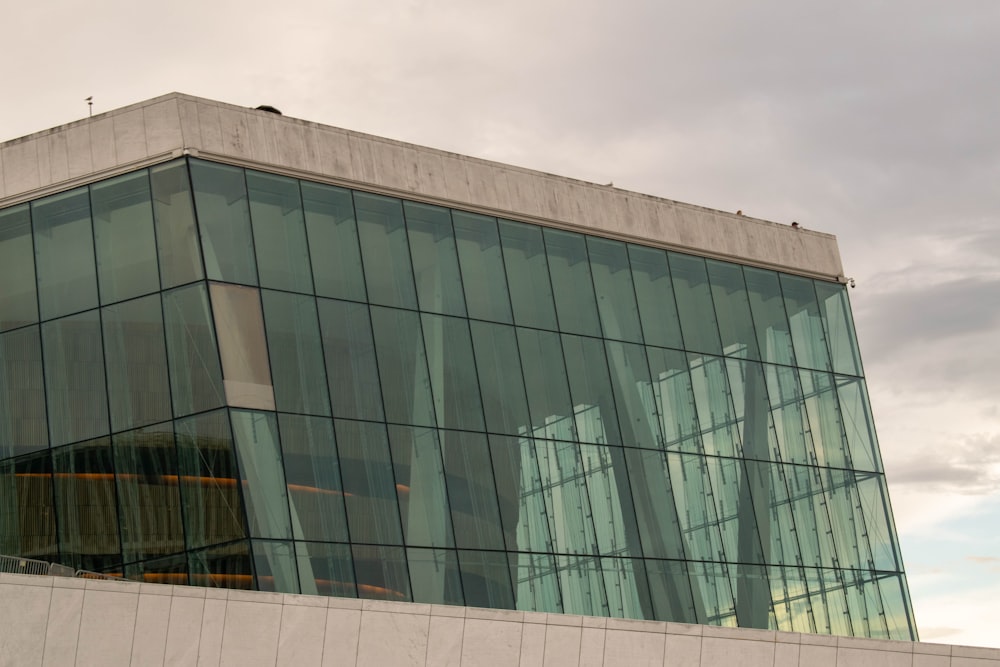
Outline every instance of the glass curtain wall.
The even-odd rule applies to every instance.
[[[685,254],[192,159],[175,161],[0,211],[0,538],[0,551],[150,581],[906,639],[916,636],[847,297],[844,286]]]

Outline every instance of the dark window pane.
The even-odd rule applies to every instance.
[[[532,432],[535,436],[571,440],[575,437],[574,413],[568,389],[567,378],[559,335],[549,332],[517,328],[517,337],[521,357],[529,408],[531,412]]]
[[[109,433],[105,377],[99,313],[95,310],[42,324],[41,330],[45,364],[45,375],[50,437],[54,446]]]
[[[404,540],[407,545],[434,547],[454,547],[454,541],[443,466],[437,433],[436,429],[389,426],[389,433],[396,488],[398,495]]]
[[[639,450],[629,448],[624,450],[638,526],[641,533],[643,553],[647,558],[684,558],[683,541],[680,522],[674,500],[674,485],[684,485],[686,480],[672,481],[664,452]]]
[[[244,515],[229,420],[225,410],[210,413],[175,421],[179,474],[187,543],[189,548],[230,541],[245,537]],[[194,585],[208,585],[193,578]]]
[[[180,160],[150,168],[150,179],[156,235],[159,253],[160,274],[163,287],[167,288],[202,279],[203,275],[202,261],[194,215],[194,210],[186,160]]]
[[[497,495],[487,441],[485,435],[451,431],[439,431],[440,442],[456,543],[459,548],[474,548],[503,550],[504,544]]]
[[[142,170],[92,185],[90,189],[101,303],[111,303],[159,290],[157,259],[148,171]]]
[[[277,541],[253,540],[251,544],[257,585],[257,590],[285,593],[299,593],[299,579],[293,545],[291,542]]]
[[[221,369],[206,288],[204,284],[197,284],[163,293],[164,322],[166,331],[169,369],[175,415],[180,416],[224,405],[224,394]]]
[[[530,423],[515,331],[514,327],[504,325],[472,321],[470,324],[476,364],[485,412],[486,426],[490,432],[512,434],[522,433]]]
[[[369,300],[373,303],[410,308],[417,307],[410,256],[400,200],[392,198],[355,192],[354,198]]]
[[[754,329],[743,275],[742,266],[708,259],[706,263],[721,336],[721,340],[724,354],[742,358],[759,359],[756,335]]]
[[[541,229],[533,225],[501,220],[499,228],[514,320],[519,325],[553,330],[557,328],[552,292],[552,287]]]
[[[824,330],[824,325],[821,317],[814,287],[814,281],[804,278],[784,274],[780,274],[781,287],[783,292],[796,359],[799,366],[820,370],[832,370]]]
[[[422,603],[462,605],[464,600],[456,550],[408,548],[406,554],[413,587],[413,601]]]
[[[75,190],[32,202],[31,209],[34,232],[35,260],[38,279],[40,313],[42,320],[97,307],[97,286],[89,197],[86,187]]]
[[[587,245],[597,298],[599,312],[604,335],[608,338],[642,342],[642,333],[627,251],[625,243],[592,237],[587,237]]]
[[[454,233],[448,209],[404,201],[404,210],[413,263],[417,294],[420,310],[462,316],[466,315]]]
[[[366,295],[354,208],[350,191],[330,186],[300,182],[316,294],[321,296],[366,301]]]
[[[35,280],[34,257],[32,242],[29,206],[25,204],[0,211],[0,284],[3,288],[0,292],[0,331],[11,329],[38,321]]]
[[[276,406],[279,411],[325,415],[330,415],[330,405],[324,368],[324,358],[315,297],[263,290],[262,297],[268,345],[272,371]]]
[[[247,170],[246,178],[260,286],[304,293],[313,293],[310,262],[298,180]]]
[[[621,438],[616,410],[603,343],[597,339],[563,335],[562,340],[576,425],[576,438],[581,442],[621,445]]]
[[[414,312],[386,308],[372,307],[371,313],[375,344],[378,357],[378,366],[387,420],[391,422],[435,426],[434,408],[420,323],[420,316]]]
[[[601,331],[585,240],[582,235],[545,228],[543,232],[560,330],[564,332],[596,336],[601,336]]]
[[[249,210],[243,169],[192,159],[190,166],[207,275],[208,279],[256,285],[257,275]]]
[[[334,415],[341,417],[376,420],[383,420],[382,400],[368,305],[338,301],[319,299],[318,304],[327,374]]]
[[[396,601],[412,601],[405,552],[402,547],[371,546],[353,545],[352,551],[357,579],[358,597],[365,599],[378,599]]]
[[[456,211],[452,211],[458,253],[469,316],[473,318],[511,323],[510,301],[507,289],[507,282],[495,218]]]
[[[628,446],[648,448],[660,448],[663,442],[657,410],[656,393],[650,374],[645,349],[639,345],[607,341],[606,348],[611,377],[611,383],[614,393],[614,401],[617,406],[622,434],[622,443]]]
[[[105,308],[102,313],[103,327],[106,349],[106,360],[112,431],[119,431],[171,419],[170,393],[160,296],[153,295]]]
[[[351,537],[353,542],[384,544],[402,544],[402,538],[396,486],[385,425],[336,419],[335,425],[342,465],[345,501]],[[360,570],[358,574],[360,584],[361,576]]]
[[[52,466],[50,452],[46,451],[0,462],[0,553],[55,562],[59,554],[56,532],[53,489]]]
[[[234,410],[230,412],[240,474],[240,480],[247,516],[249,530],[252,537],[278,538],[291,538],[291,532],[286,485],[280,451],[276,415],[269,413]]]
[[[115,435],[113,443],[117,489],[121,500],[120,515],[123,555],[126,562],[147,559],[183,551],[185,547],[183,534],[177,460],[172,423],[164,424]]]
[[[124,577],[130,580],[151,583],[181,585],[188,585],[190,582],[188,574],[188,561],[187,554],[182,552],[175,555],[146,561],[138,563],[126,564],[124,568]]]
[[[501,609],[514,609],[515,605],[511,583],[509,565],[506,554],[502,552],[458,551],[464,593],[467,606]]]
[[[645,560],[645,567],[650,588],[650,595],[653,603],[655,619],[659,620],[693,624],[699,622],[694,601],[691,582],[687,563],[679,561]]]
[[[668,256],[680,322],[684,340],[685,349],[718,355],[722,353],[718,327],[704,259],[672,252],[668,252]]]
[[[553,548],[549,533],[549,523],[538,518],[548,516],[543,495],[543,489],[534,441],[527,438],[514,438],[490,436],[490,448],[502,524],[507,551],[551,552]]]
[[[650,345],[680,349],[683,345],[666,251],[633,245],[629,245],[628,250],[645,342]]]
[[[98,571],[121,564],[117,506],[110,439],[103,438],[53,450],[54,487],[60,539],[60,547],[63,563],[87,570]]]
[[[833,370],[837,373],[862,376],[861,360],[855,333],[854,324],[845,286],[815,281],[815,285],[826,336],[830,348]]]
[[[36,326],[0,335],[0,459],[16,456],[48,446],[48,434],[39,330]]]
[[[357,590],[354,579],[353,561],[350,546],[346,544],[333,544],[310,542],[296,542],[295,546],[301,590],[305,594],[357,598]]]
[[[794,358],[786,313],[777,274],[773,272],[744,266],[744,272],[751,310],[757,333],[758,345],[762,361],[787,365],[794,365]]]
[[[210,292],[219,348],[227,404],[231,406],[268,410],[275,410],[273,386],[271,380],[259,291],[257,288],[210,283]]]
[[[478,381],[470,336],[469,323],[463,319],[425,314],[421,316],[437,422],[441,427],[480,431],[484,429],[483,409],[480,397]]]
[[[242,541],[237,543],[214,547],[198,551],[189,552],[190,577],[192,585],[217,588],[244,589],[248,590],[253,588],[253,572],[248,541]]]
[[[334,435],[332,420],[315,417],[279,414],[278,418],[284,467],[291,513],[293,536],[297,539],[347,542],[348,536],[339,458]]]

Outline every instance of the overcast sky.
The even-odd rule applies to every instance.
[[[396,0],[176,1],[165,3],[48,0],[5,12],[0,54],[0,141],[85,117],[87,96],[93,95],[95,114],[174,90],[242,105],[272,104],[292,116],[574,177],[781,222],[791,222],[838,235],[846,273],[858,282],[851,295],[907,572],[922,640],[1000,646],[1000,304],[1000,4],[996,0],[799,2],[788,0],[674,2],[569,0]]]

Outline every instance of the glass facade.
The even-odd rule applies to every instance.
[[[0,211],[0,551],[149,581],[905,639],[916,636],[846,292],[841,285],[572,232],[191,159],[177,160]]]

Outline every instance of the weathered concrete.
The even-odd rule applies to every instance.
[[[294,666],[325,665],[510,666],[525,665],[571,666],[756,667],[1000,667],[1000,649],[861,639],[759,630],[447,606],[26,575],[0,574],[0,665],[99,665],[103,667],[175,665]]]
[[[240,165],[506,217],[624,239],[826,279],[842,279],[843,271],[834,236],[567,178],[409,144],[181,94],[171,94],[0,144],[0,207],[187,154]]]

